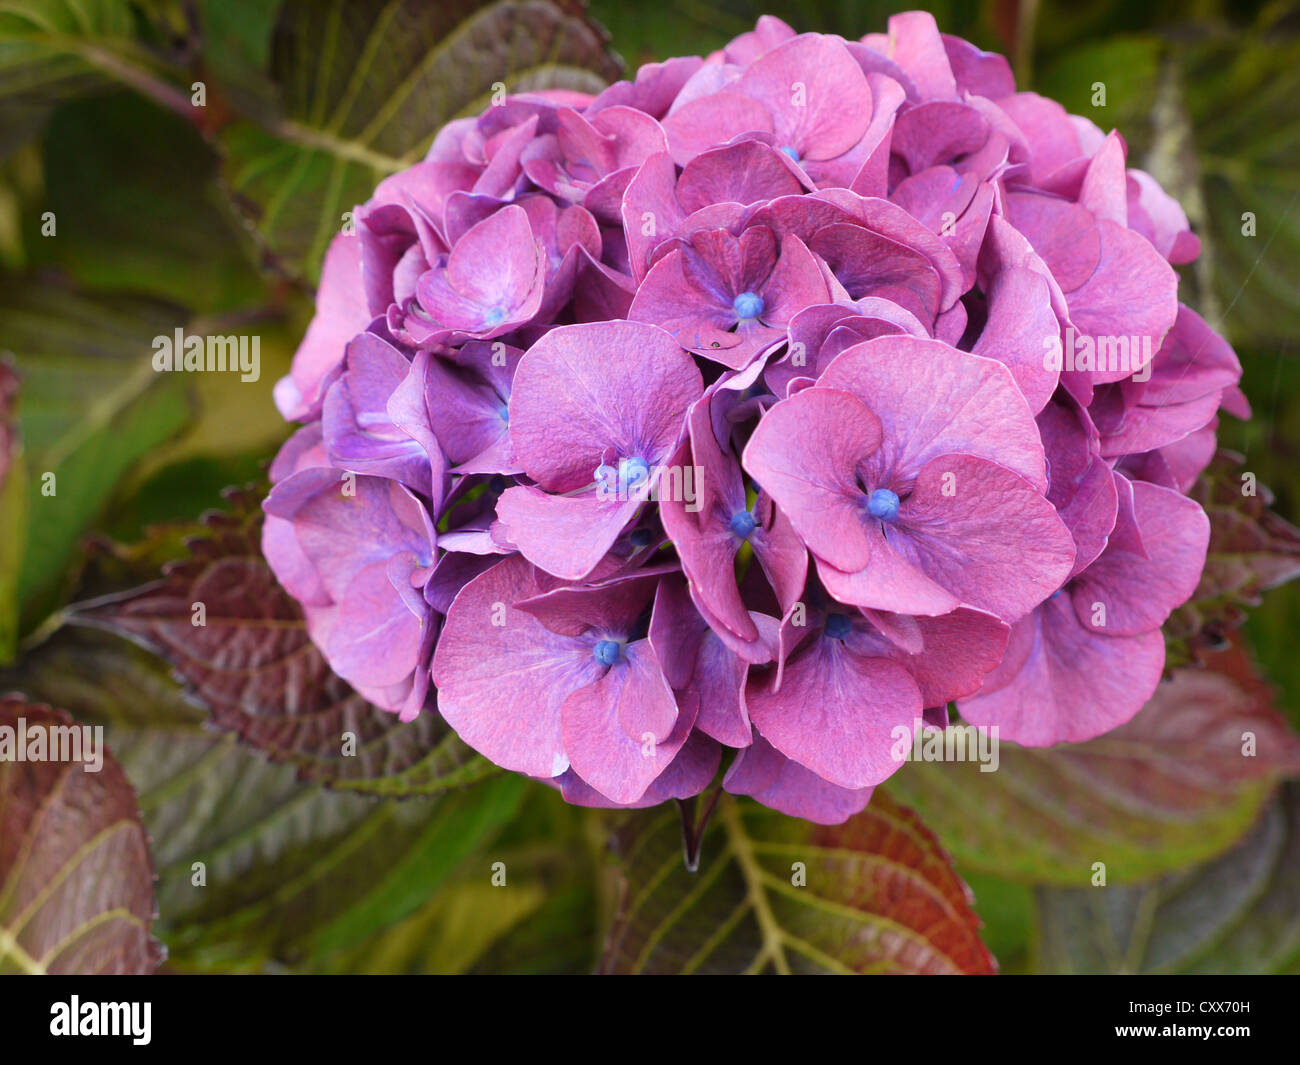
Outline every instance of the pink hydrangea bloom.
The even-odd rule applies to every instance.
[[[953,703],[965,719],[1028,746],[1084,740],[1127,722],[1153,693],[1164,669],[1163,622],[1193,593],[1206,557],[1208,519],[1187,492],[1212,455],[1220,409],[1248,418],[1233,350],[1178,299],[1175,270],[1200,251],[1183,212],[1147,173],[1127,167],[1124,139],[1016,85],[1006,60],[939,32],[931,16],[914,11],[855,41],[796,31],[768,16],[717,54],[653,63],[594,97],[568,92],[520,94],[441,130],[424,161],[383,181],[326,255],[314,320],[275,399],[286,418],[304,423],[273,465],[264,551],[335,670],[381,707],[404,715],[439,712],[467,743],[499,765],[549,782],[574,804],[637,807],[700,793],[727,763],[722,786],[794,815],[832,824],[851,816],[895,770],[918,722],[942,726]]]

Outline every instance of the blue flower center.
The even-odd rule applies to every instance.
[[[505,317],[505,310],[498,306],[490,309],[485,318],[485,326],[489,328],[495,327],[503,321]]]
[[[620,483],[626,491],[636,487],[646,481],[649,477],[649,467],[646,461],[639,457],[631,457],[620,460],[619,467],[619,475]]]
[[[733,308],[740,320],[751,320],[756,319],[762,314],[765,305],[763,299],[754,292],[743,292],[735,297],[733,301]]]
[[[607,639],[598,641],[595,645],[593,651],[593,656],[597,662],[604,666],[612,666],[620,660],[622,648],[617,641]]]
[[[757,523],[751,512],[747,510],[741,510],[732,515],[729,524],[730,530],[742,540],[747,540],[757,527]]]
[[[896,493],[888,489],[876,489],[870,494],[867,504],[868,513],[873,517],[886,522],[892,521],[897,515],[900,507],[900,499]]]
[[[504,404],[498,408],[497,413],[500,419],[504,422],[508,424],[509,420],[509,416],[508,405]]]
[[[800,163],[800,158],[796,149],[792,146],[787,145],[780,148],[780,151],[796,163]]]
[[[623,496],[635,490],[648,481],[650,474],[650,467],[644,458],[634,456],[620,459],[617,467],[603,463],[594,470],[594,479],[599,489],[604,492]]]
[[[825,634],[832,639],[842,640],[848,637],[852,629],[851,619],[846,615],[837,613],[828,616],[825,623]]]

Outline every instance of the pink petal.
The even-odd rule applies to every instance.
[[[746,702],[752,722],[776,749],[830,783],[852,790],[879,784],[902,765],[890,755],[900,728],[910,735],[914,719],[921,715],[922,701],[915,683],[903,668],[888,659],[859,657],[837,640],[819,635],[786,664],[780,691],[772,693],[764,682],[752,682],[746,692]]]
[[[568,694],[597,680],[603,671],[587,645],[550,631],[535,618],[511,605],[541,590],[524,558],[512,555],[469,582],[457,596],[446,619],[433,660],[433,680],[438,689],[438,710],[464,741],[505,769],[541,777],[557,776],[569,767],[562,738],[561,709]]]
[[[564,745],[575,771],[584,781],[617,804],[634,803],[675,757],[687,737],[682,730],[673,731],[678,715],[675,698],[647,641],[639,641],[625,646],[622,660],[607,669],[599,679],[568,694],[562,709]]]
[[[608,552],[621,532],[634,517],[641,504],[639,500],[604,501],[591,494],[580,496],[550,495],[530,486],[516,486],[506,490],[497,502],[497,513],[507,535],[525,557],[543,570],[565,580],[579,580],[591,573]]]
[[[1029,747],[1045,747],[1061,742],[1083,742],[1128,722],[1155,692],[1161,678],[1165,659],[1164,637],[1158,629],[1127,637],[1096,636],[1081,627],[1067,596],[1059,596],[1016,625],[1012,640],[1020,645],[1021,665],[997,686],[959,703],[963,718],[976,726],[997,727],[1001,738]]]
[[[276,404],[285,420],[307,420],[318,414],[324,393],[323,385],[330,373],[342,363],[347,342],[366,327],[371,319],[361,275],[361,248],[359,239],[353,234],[340,233],[334,237],[324,259],[316,303],[316,313],[294,357],[291,373],[276,384],[274,394]]]
[[[880,445],[880,422],[861,400],[849,393],[820,387],[797,394],[771,407],[754,431],[743,455],[743,465],[784,512],[813,553],[844,570],[858,570],[867,564],[870,553],[863,520],[863,493],[856,480],[858,465]]]
[[[911,495],[903,503],[894,526],[885,528],[890,547],[964,602],[1010,622],[1018,619],[1057,590],[1065,582],[1074,560],[1074,541],[1053,507],[1035,488],[1011,471],[986,460],[967,455],[949,455],[932,460],[921,470]],[[898,609],[883,603],[860,603],[884,609]]]
[[[840,824],[866,807],[874,789],[870,787],[855,789],[840,788],[778,752],[761,736],[756,735],[751,746],[739,752],[724,777],[724,789],[732,794],[748,795],[765,805],[788,815],[827,825]]]
[[[641,323],[609,322],[558,327],[550,331],[525,354],[516,372],[509,408],[510,434],[516,453],[527,473],[549,491],[566,492],[592,484],[596,468],[613,456],[617,458],[639,457],[652,467],[666,460],[676,448],[687,410],[703,392],[702,378],[692,359],[662,329]]]
[[[1045,490],[1047,482],[1042,444],[1028,405],[1009,370],[999,362],[957,350],[939,342],[904,336],[886,336],[852,347],[834,359],[819,380],[818,386],[848,391],[868,403],[882,423],[881,462],[894,470],[912,474],[941,454],[957,453],[986,458],[1020,474],[1034,485]]]
[[[1132,482],[1134,514],[1148,558],[1131,552],[1113,543],[1071,584],[1071,597],[1081,625],[1096,632],[1116,636],[1134,635],[1161,627],[1173,609],[1189,599],[1199,583],[1206,556],[1210,530],[1207,515],[1195,501],[1175,491],[1145,482]]]

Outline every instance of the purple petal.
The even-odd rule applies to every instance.
[[[752,681],[746,693],[746,702],[752,722],[776,749],[827,781],[842,788],[857,789],[881,783],[902,765],[890,755],[900,728],[910,735],[914,719],[921,716],[922,700],[915,683],[904,669],[888,659],[855,655],[840,641],[817,635],[786,663],[780,689],[772,693],[763,681]]]
[[[851,789],[838,787],[780,753],[761,736],[755,736],[754,744],[738,753],[724,778],[724,789],[732,794],[748,795],[765,805],[787,815],[829,825],[840,824],[866,807],[874,789],[870,787]]]
[[[330,373],[342,363],[347,342],[366,327],[372,318],[366,302],[364,286],[361,282],[361,246],[355,235],[340,233],[333,238],[324,260],[316,302],[316,313],[294,357],[290,374],[276,383],[274,394],[276,405],[286,420],[304,421],[315,417],[319,411]]]
[[[1133,510],[1147,558],[1113,542],[1071,585],[1071,597],[1081,625],[1097,632],[1118,636],[1135,635],[1161,626],[1174,608],[1189,600],[1200,580],[1209,540],[1209,521],[1198,503],[1176,492],[1144,481],[1132,483]]]
[[[509,410],[510,434],[521,463],[529,475],[549,491],[568,492],[592,484],[596,468],[612,459],[640,458],[652,469],[666,460],[677,447],[686,411],[704,391],[701,376],[692,359],[662,329],[629,321],[567,326],[552,330],[527,352],[517,368]]]
[[[498,336],[532,317],[541,305],[545,274],[545,254],[534,240],[526,211],[512,204],[471,228],[453,248],[445,268],[430,271],[420,279],[418,294],[420,306],[440,326],[486,338]]]
[[[1045,747],[1061,742],[1082,742],[1107,732],[1131,719],[1154,693],[1162,675],[1165,658],[1164,638],[1158,629],[1129,637],[1093,635],[1082,627],[1067,596],[1051,600],[1015,626],[1007,656],[982,693],[959,702],[963,718],[974,725],[999,728],[1000,737],[1028,747]]]
[[[583,496],[550,495],[528,485],[508,488],[498,501],[497,512],[506,533],[526,558],[549,573],[566,580],[578,580],[591,573],[608,552],[624,527],[633,519],[640,505],[637,499],[623,502],[599,500],[594,494]]]
[[[564,745],[575,771],[586,783],[617,804],[636,802],[677,755],[690,729],[674,729],[679,716],[675,698],[647,640],[625,645],[622,660],[609,667],[602,677],[567,696],[562,709]]]
[[[603,672],[588,643],[555,634],[528,613],[513,608],[513,603],[541,592],[529,564],[518,555],[503,560],[465,585],[449,609],[433,660],[433,681],[438,689],[438,710],[464,741],[503,768],[540,777],[556,777],[569,767],[562,737],[561,710],[565,699],[574,691],[594,683]]]
[[[743,466],[774,499],[814,554],[842,570],[855,571],[866,565],[871,553],[863,520],[863,493],[857,482],[857,467],[881,445],[881,423],[859,398],[847,392],[817,387],[790,397],[773,406],[761,420],[744,451]]]
[[[958,453],[986,458],[1020,474],[1034,485],[1046,489],[1045,461],[1039,434],[1027,402],[1007,368],[995,360],[964,353],[939,342],[904,336],[886,336],[855,346],[837,357],[820,377],[818,386],[851,392],[870,405],[882,424],[882,441],[879,461],[884,468],[912,476],[927,462],[942,454]]]

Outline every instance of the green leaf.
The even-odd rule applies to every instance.
[[[0,296],[0,335],[13,352],[23,391],[21,420],[28,476],[27,535],[19,585],[24,630],[53,608],[66,580],[69,562],[81,537],[113,497],[119,482],[140,458],[178,433],[190,420],[192,411],[181,375],[156,374],[151,361],[153,337],[170,334],[183,318],[173,307],[122,297],[110,301],[82,296],[48,285],[9,285]]]
[[[325,782],[336,788],[392,797],[433,794],[480,780],[497,769],[462,743],[435,712],[427,711],[409,723],[370,704],[333,673],[308,635],[300,607],[278,583],[261,554],[262,515],[259,492],[231,492],[232,512],[208,514],[188,546],[188,556],[167,567],[165,578],[75,612],[74,620],[102,626],[140,642],[164,656],[189,685],[194,696],[211,710],[213,723],[266,752],[273,760],[293,764],[303,779]],[[174,543],[173,531],[164,527],[156,534],[165,545]],[[144,560],[154,560],[160,552],[145,546],[136,550]],[[195,625],[196,603],[203,606],[203,624]]]
[[[344,213],[367,200],[381,179],[421,160],[438,130],[450,119],[480,110],[488,104],[494,83],[505,83],[510,93],[557,87],[596,92],[619,70],[600,33],[572,6],[544,0],[452,0],[434,5],[421,0],[335,0],[325,5],[305,0],[289,0],[280,11],[273,38],[269,71],[280,92],[280,108],[258,122],[236,121],[222,132],[228,184],[255,221],[269,249],[294,271],[315,279],[329,241],[341,229]]]
[[[188,701],[154,656],[108,633],[73,629],[58,634],[26,659],[20,672],[0,675],[0,687],[18,687],[41,698],[58,698],[82,720],[105,724],[108,742],[135,784],[158,866],[159,934],[168,945],[174,968],[193,971],[261,970],[270,965],[329,971],[336,956],[354,949],[416,911],[444,882],[465,877],[466,864],[513,818],[528,782],[509,774],[440,797],[381,801],[298,781],[292,766],[276,765],[232,735],[205,727],[205,713]],[[485,881],[490,875],[489,857],[475,859]]]
[[[1181,52],[1177,74],[1201,178],[1202,218],[1196,218],[1206,246],[1205,262],[1196,274],[1204,286],[1202,302],[1212,325],[1218,318],[1234,343],[1277,349],[1294,341],[1290,324],[1300,312],[1300,134],[1295,121],[1295,101],[1300,89],[1300,37],[1281,6],[1263,11],[1257,24],[1241,35],[1204,41]],[[1253,235],[1246,232],[1246,213],[1254,217]]]
[[[35,134],[55,104],[117,82],[155,94],[165,93],[179,106],[187,106],[187,100],[161,80],[169,68],[138,41],[136,16],[129,0],[95,0],[89,3],[72,0],[8,0],[0,4],[0,132],[0,156],[6,153]]]
[[[555,788],[530,781],[520,810],[503,832],[447,885],[407,920],[393,926],[388,932],[335,959],[338,971],[366,973],[461,972],[524,974],[590,974],[599,951],[597,884],[604,857],[592,844],[605,836],[607,812],[567,805]]]
[[[1034,91],[1060,103],[1070,112],[1084,116],[1105,130],[1118,129],[1123,135],[1143,137],[1148,126],[1153,93],[1165,47],[1163,41],[1154,34],[1124,34],[1098,38],[1092,35],[1076,36],[1048,63],[1043,64],[1036,78]],[[1092,105],[1097,82],[1105,85],[1105,105]]]
[[[0,699],[0,743],[11,745],[0,759],[0,974],[146,974],[156,969],[163,952],[149,932],[154,909],[153,864],[133,789],[118,761],[104,751],[101,740],[79,729],[67,713],[11,696]]]
[[[914,807],[964,865],[1018,882],[1070,885],[1088,884],[1094,862],[1105,861],[1111,883],[1141,881],[1221,852],[1238,840],[1254,821],[1279,778],[1300,768],[1300,739],[1290,733],[1259,682],[1246,676],[1245,660],[1228,655],[1215,660],[1215,670],[1179,669],[1130,723],[1087,743],[1032,749],[1001,743],[996,772],[982,772],[976,761],[911,761],[889,780],[889,791]],[[1255,755],[1243,753],[1243,733],[1255,735]]]
[[[249,241],[216,179],[217,157],[193,125],[133,94],[115,93],[110,96],[76,101],[59,109],[49,123],[44,142],[47,199],[39,212],[30,212],[28,243],[34,267],[53,266],[85,286],[163,298],[203,315],[264,301],[267,293]],[[53,211],[56,230],[52,237],[39,233],[42,212]]]
[[[590,975],[593,969],[593,958],[597,952],[597,901],[591,886],[570,879],[555,888],[548,890],[540,906],[525,920],[518,922],[498,939],[477,959],[471,971],[481,975]]]
[[[1022,974],[1030,971],[1035,910],[1032,887],[984,873],[969,871],[959,863],[956,869],[975,895],[974,911],[982,923],[981,937],[997,961],[999,970],[1003,974]]]
[[[274,98],[274,87],[267,74],[272,32],[279,8],[279,0],[198,0],[202,42],[202,64],[210,89],[217,84],[238,113],[254,113],[269,108]]]
[[[479,879],[448,884],[410,917],[377,936],[357,950],[335,960],[330,972],[391,975],[411,973],[456,974],[466,973],[483,954],[520,923],[532,919],[547,899],[543,886],[533,881],[520,886],[493,887],[486,870],[476,870]]]
[[[1173,874],[1149,885],[1040,889],[1038,895],[1042,971],[1053,973],[1154,973],[1247,974],[1300,972],[1300,839],[1300,784],[1287,784],[1238,846],[1213,861]]]
[[[865,811],[839,826],[819,826],[773,812],[752,802],[723,796],[704,840],[699,872],[688,873],[682,860],[679,818],[675,808],[665,807],[632,817],[616,839],[623,881],[620,911],[611,932],[601,970],[607,973],[984,973],[993,971],[994,961],[980,940],[969,893],[934,837],[915,815],[878,791]]]
[[[853,41],[868,33],[886,32],[888,17],[904,9],[892,0],[714,0],[706,4],[691,0],[661,0],[653,4],[629,4],[619,0],[591,0],[590,9],[593,18],[609,30],[620,51],[632,66],[691,53],[703,55],[722,48],[734,37],[752,30],[761,15],[775,15],[800,32],[838,33]],[[984,36],[980,6],[957,0],[930,0],[924,8],[934,15],[942,31],[977,41]]]

